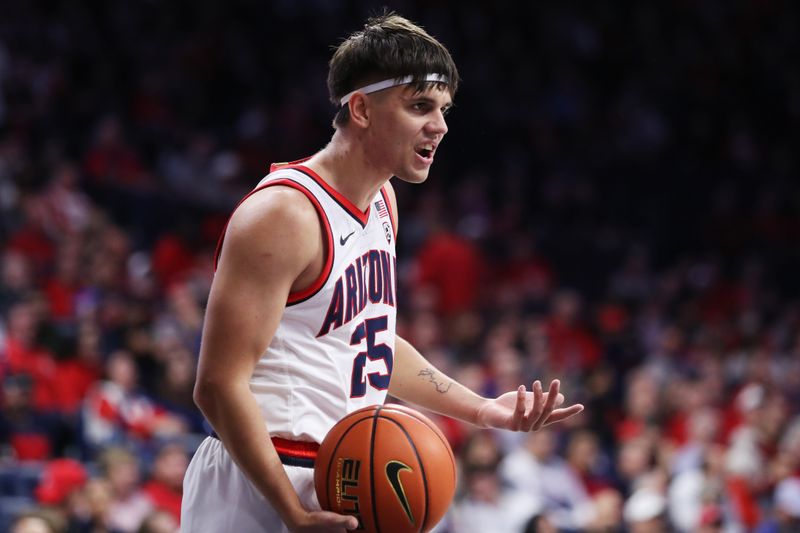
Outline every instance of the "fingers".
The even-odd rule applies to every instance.
[[[564,395],[560,393],[560,380],[554,378],[551,382],[547,392],[543,392],[542,385],[538,379],[532,383],[532,392],[528,393],[522,385],[517,390],[517,396],[510,429],[514,431],[536,431],[553,423],[567,419],[583,411],[584,405],[576,404],[565,408],[561,408],[565,401]],[[529,411],[526,409],[531,398],[532,404]]]
[[[518,431],[522,430],[525,418],[526,404],[526,391],[524,386],[520,386],[517,390],[517,398],[514,413],[512,419],[512,431]]]
[[[533,383],[533,405],[531,409],[522,420],[519,431],[536,431],[550,424],[564,420],[579,413],[584,409],[584,405],[578,404],[565,408],[558,408],[565,403],[565,396],[559,392],[560,386],[560,380],[553,380],[547,393],[542,392],[541,384],[538,380]]]
[[[531,426],[531,430],[535,431],[541,428],[550,416],[554,409],[559,396],[560,380],[552,380],[548,392],[545,402],[538,416]]]
[[[555,407],[559,407],[564,403],[565,399],[564,395],[561,393],[559,393],[556,398],[555,404],[554,405]]]
[[[315,511],[310,513],[313,524],[307,527],[298,529],[301,531],[324,531],[339,530],[342,528],[346,530],[353,530],[358,528],[359,524],[358,520],[355,516],[351,515],[340,514],[328,511]]]
[[[347,519],[343,525],[344,525],[345,529],[350,530],[354,530],[359,527],[359,523],[355,516],[351,516],[349,515],[348,514]]]
[[[533,427],[541,416],[543,412],[546,402],[540,380],[535,380],[532,385],[532,395],[533,401],[530,411],[523,417],[519,431],[531,431]]]
[[[583,411],[585,407],[581,404],[576,404],[566,408],[553,410],[552,412],[545,422],[542,427],[544,427],[554,423],[562,421],[575,415]]]
[[[336,521],[333,525],[345,528],[347,530],[355,530],[359,525],[358,519],[354,516],[350,515],[338,515]]]

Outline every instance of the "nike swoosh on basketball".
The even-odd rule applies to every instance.
[[[399,461],[394,460],[387,463],[385,467],[386,475],[394,492],[410,521],[413,526],[415,524],[413,515],[401,481],[400,482],[399,475],[400,471],[404,470],[413,471],[410,467]]]
[[[344,245],[347,241],[355,232],[355,230],[346,236],[340,236],[340,245]]]

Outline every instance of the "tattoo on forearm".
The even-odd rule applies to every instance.
[[[442,380],[437,380],[436,372],[431,369],[426,368],[420,371],[417,375],[426,378],[427,378],[429,382],[433,384],[437,392],[444,394],[448,392],[452,385],[452,382],[446,382]]]

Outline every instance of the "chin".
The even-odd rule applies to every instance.
[[[428,178],[429,173],[427,170],[423,172],[416,171],[399,173],[394,176],[405,182],[415,184],[419,184],[425,182]]]

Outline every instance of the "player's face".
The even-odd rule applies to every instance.
[[[440,89],[434,86],[416,94],[411,86],[401,86],[390,90],[376,103],[375,114],[370,126],[372,142],[371,156],[378,158],[378,165],[386,168],[395,176],[410,183],[420,183],[426,180],[437,149],[448,130],[444,116],[453,103],[448,89]]]

